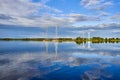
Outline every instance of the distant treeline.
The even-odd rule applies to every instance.
[[[71,38],[0,38],[0,40],[9,41],[13,41],[11,40],[15,41],[13,40],[18,41],[60,41],[58,42],[67,41],[73,41],[73,39]]]
[[[93,43],[119,43],[120,42],[120,38],[104,38],[98,37],[86,38],[77,37],[75,41],[77,44],[82,44],[84,42],[85,43],[89,41]]]
[[[85,43],[89,41],[93,43],[116,43],[120,42],[120,38],[104,38],[98,37],[86,38],[79,37],[75,38],[0,38],[0,40],[5,41],[51,41],[64,42],[68,42],[73,41],[77,43],[78,44],[80,44]]]

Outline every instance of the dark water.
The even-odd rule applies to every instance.
[[[33,42],[7,41],[1,41],[0,44],[0,80],[120,80],[120,43],[113,43],[115,44],[110,43],[104,44],[106,43],[98,44],[93,44],[89,43],[85,44],[81,44],[79,45],[73,42],[60,43],[50,42]]]

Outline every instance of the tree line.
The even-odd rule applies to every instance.
[[[68,42],[73,41],[77,43],[78,44],[85,43],[89,41],[93,43],[116,43],[120,42],[120,38],[106,38],[98,37],[86,38],[78,37],[76,38],[0,38],[0,40],[5,41],[51,41],[64,42]]]

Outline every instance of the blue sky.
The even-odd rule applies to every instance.
[[[59,27],[59,37],[74,37],[81,36],[81,32],[86,32],[84,33],[91,32],[91,36],[110,37],[120,37],[120,33],[119,35],[120,29],[120,0],[0,0],[0,37],[44,37],[46,36],[42,36],[45,34],[45,28],[48,27],[49,27],[49,37],[54,37],[55,34],[54,27],[57,26]],[[18,30],[19,34],[16,34]]]

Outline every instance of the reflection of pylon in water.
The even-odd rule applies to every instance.
[[[90,32],[88,32],[88,48],[91,48],[90,43]]]
[[[45,43],[46,47],[46,52],[48,55],[48,40],[47,42],[48,38],[48,25],[46,28],[46,45]]]
[[[58,49],[58,42],[56,41],[55,44],[55,59],[57,59]],[[58,26],[56,25],[55,33],[55,37],[57,41],[58,35]]]
[[[58,42],[55,42],[55,59],[57,59],[58,51]]]
[[[84,31],[83,33],[83,46],[81,47],[85,48],[84,41]]]
[[[48,43],[47,40],[45,46],[46,44],[46,52],[48,55]]]
[[[91,48],[90,43],[90,41],[88,41],[88,48]]]

